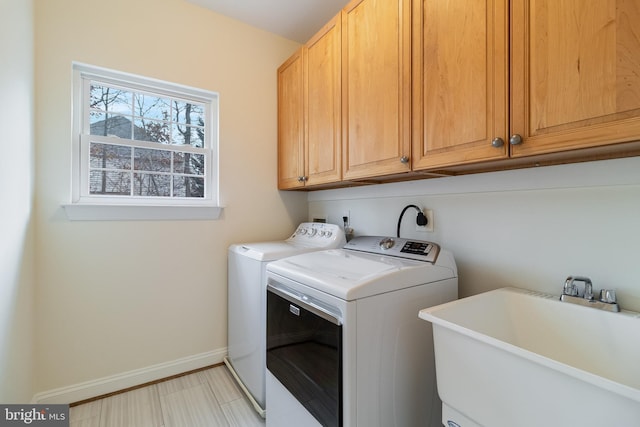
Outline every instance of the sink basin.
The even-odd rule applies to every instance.
[[[523,427],[562,426],[601,427],[606,426],[625,427],[640,426],[640,314],[628,312],[615,313],[561,302],[555,296],[513,288],[503,288],[419,311],[419,317],[433,323],[433,327],[438,391],[443,402],[443,422],[444,426]]]

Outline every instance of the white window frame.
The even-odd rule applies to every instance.
[[[218,219],[222,211],[219,201],[218,121],[219,95],[215,92],[203,90],[103,68],[74,62],[72,66],[73,77],[72,182],[71,203],[62,204],[69,220],[128,220],[181,219]],[[89,101],[91,81],[117,86],[136,92],[143,92],[205,105],[205,148],[196,150],[205,156],[205,196],[196,198],[116,196],[117,195],[95,195],[89,193],[89,159],[88,150],[90,142],[100,142],[145,148],[161,149],[166,147],[177,148],[159,143],[127,140],[116,137],[90,135],[89,108]],[[179,146],[180,151],[195,151],[187,146]]]

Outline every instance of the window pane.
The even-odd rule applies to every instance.
[[[204,106],[200,104],[196,104],[179,101],[173,101],[173,116],[170,120],[183,124],[189,124],[201,126],[204,126]]]
[[[170,99],[137,93],[135,97],[135,113],[136,115],[144,118],[162,120],[170,120],[170,109],[171,103]]]
[[[170,197],[170,192],[171,176],[169,175],[146,174],[140,173],[134,173],[134,195],[138,196],[157,197]]]
[[[136,148],[134,150],[134,169],[142,171],[165,172],[171,172],[171,151]]]
[[[194,125],[203,126],[203,128],[205,124],[204,119],[204,105],[192,104],[192,108],[190,114],[191,119],[190,123]]]
[[[94,170],[90,172],[90,188],[89,190],[90,194],[122,195],[130,196],[130,173],[126,172],[102,171]]]
[[[160,121],[145,119],[136,119],[134,129],[134,140],[156,142],[166,144],[170,143],[170,128],[167,123]]]
[[[200,154],[187,153],[183,152],[174,152],[174,172],[177,173],[195,175],[204,175],[205,162],[205,156]]]
[[[96,112],[90,112],[90,135],[111,136],[115,136],[120,138],[131,139],[132,125],[130,118],[120,115],[115,115]]]
[[[132,114],[132,93],[128,91],[97,84],[92,84],[91,87],[90,104],[90,108],[108,112],[113,112],[125,114]]]
[[[200,178],[181,176],[174,176],[174,197],[204,198],[204,179]]]
[[[189,145],[193,147],[202,148],[204,147],[204,130],[203,128],[191,126],[174,124],[172,127],[172,138],[173,144]]]
[[[123,146],[97,143],[90,143],[90,168],[114,169],[131,169],[131,148]]]

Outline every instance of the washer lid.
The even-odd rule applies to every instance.
[[[262,242],[260,243],[246,243],[229,246],[229,254],[233,253],[260,261],[271,261],[304,252],[304,247],[300,247],[287,242]]]
[[[269,263],[266,267],[268,271],[348,301],[405,288],[452,278],[457,274],[453,257],[446,251],[442,251],[435,264],[394,257],[340,249],[334,249],[297,255]]]

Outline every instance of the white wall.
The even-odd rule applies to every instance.
[[[505,286],[515,286],[559,295],[566,276],[583,275],[593,279],[595,289],[616,288],[622,308],[640,311],[640,179],[640,158],[624,159],[445,178],[316,192],[309,194],[309,218],[328,216],[330,222],[341,224],[343,212],[351,211],[351,223],[356,235],[395,235],[398,217],[403,207],[410,203],[434,210],[434,233],[416,232],[415,227],[415,209],[410,209],[404,214],[401,236],[434,241],[453,251],[459,270],[459,289],[462,297]]]
[[[226,251],[231,242],[282,239],[306,216],[306,194],[277,192],[276,69],[299,46],[295,43],[234,21],[182,0],[55,0],[35,0],[37,120],[37,245],[38,267],[37,311],[37,392],[48,391],[210,352],[223,353],[226,347]],[[220,221],[68,222],[61,205],[70,201],[71,117],[71,66],[72,60],[218,92],[220,96],[220,120],[221,196],[225,210]]]
[[[32,215],[33,203],[34,146],[33,125],[33,46],[32,23],[33,5],[31,0],[0,0],[0,57],[2,61],[0,68],[0,127],[2,131],[0,163],[0,243],[0,403],[24,403],[30,401],[33,394],[33,366],[35,258]]]

